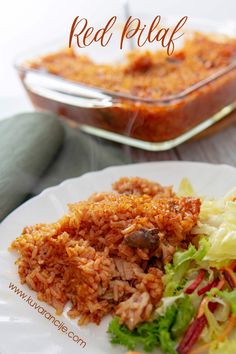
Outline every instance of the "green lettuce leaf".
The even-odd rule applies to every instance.
[[[202,202],[200,214],[197,226],[194,227],[193,232],[195,234],[202,234],[208,237],[210,246],[204,259],[209,262],[210,265],[217,266],[217,263],[223,264],[235,259],[236,249],[236,202],[229,198],[235,197],[236,189],[235,190],[226,196],[225,198],[209,200],[206,199]]]
[[[206,254],[209,248],[209,242],[203,237],[199,242],[199,247],[197,250],[191,243],[186,251],[179,251],[175,252],[173,259],[173,263],[165,265],[165,274],[163,278],[164,283],[165,287],[164,296],[173,296],[178,294],[183,288],[185,284],[185,276],[194,260],[197,265],[202,265],[202,261]]]
[[[178,309],[175,321],[171,329],[171,332],[174,338],[177,338],[182,335],[188,326],[193,317],[194,317],[195,311],[189,296],[185,295],[183,298],[179,299],[177,303]]]
[[[161,316],[151,322],[146,322],[140,325],[135,329],[131,332],[126,326],[119,324],[119,318],[114,317],[110,323],[108,328],[108,332],[110,335],[110,340],[112,344],[118,344],[122,345],[126,347],[130,350],[134,350],[137,346],[141,345],[146,352],[151,352],[155,347],[160,347],[163,352],[171,354],[176,354],[175,348],[175,343],[171,337],[171,327],[175,320],[177,312],[177,306],[172,304],[167,310],[164,316]]]
[[[140,343],[140,338],[132,332],[125,326],[120,324],[119,322],[119,318],[118,317],[114,317],[110,323],[108,329],[108,333],[112,334],[111,335],[111,340],[110,340],[112,344],[118,344],[122,345],[126,347],[130,350],[134,350],[136,346]]]
[[[184,197],[195,196],[196,194],[188,178],[183,178],[180,183],[178,190],[177,196],[180,197]]]
[[[174,348],[176,343],[172,340],[171,335],[171,328],[175,321],[177,313],[177,308],[176,304],[173,305],[167,308],[165,315],[160,317],[158,322],[159,326],[159,336],[160,346],[161,350],[165,353],[173,354],[177,354]]]
[[[202,238],[199,242],[199,247],[197,250],[191,243],[189,246],[187,250],[183,252],[180,251],[175,253],[174,256],[173,260],[173,264],[175,267],[179,266],[185,262],[194,260],[197,262],[201,262],[202,260],[205,256],[209,248],[209,244],[207,240],[204,238]]]
[[[140,325],[135,329],[133,331],[129,330],[126,326],[119,323],[119,317],[114,317],[110,323],[108,328],[108,332],[110,335],[110,340],[112,344],[118,344],[122,345],[126,347],[130,350],[134,350],[137,346],[141,345],[146,352],[151,352],[154,348],[159,346],[159,323],[156,319],[152,322],[147,322]]]
[[[161,332],[160,330],[160,336],[159,334],[160,342],[160,346],[161,350],[165,353],[173,354],[177,354],[176,350],[174,348],[175,344],[171,337],[170,333],[166,330],[162,330]]]

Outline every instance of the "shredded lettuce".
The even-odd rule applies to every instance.
[[[231,199],[236,195],[236,189],[225,197],[217,200],[209,200],[205,199],[202,203],[198,224],[193,230],[193,234],[203,234],[207,236],[209,240],[210,246],[204,259],[215,266],[224,264],[229,261],[235,259],[236,249],[236,202]]]
[[[173,259],[173,263],[165,265],[165,274],[163,279],[165,286],[164,296],[173,296],[178,294],[183,288],[185,284],[185,280],[184,278],[191,265],[194,260],[197,264],[202,265],[201,263],[207,252],[209,247],[208,241],[204,238],[202,238],[199,243],[199,247],[197,250],[191,243],[186,251],[179,251],[175,252]]]
[[[179,294],[183,288],[185,284],[184,277],[189,268],[190,264],[190,261],[186,262],[185,262],[178,266],[176,266],[169,264],[165,266],[165,274],[163,277],[163,281],[165,286],[164,295],[165,297],[169,297],[174,296]]]
[[[210,339],[211,338],[215,338],[221,334],[222,328],[217,321],[214,315],[210,310],[208,306],[208,302],[207,301],[204,307],[204,312],[208,322],[209,329],[208,330]]]
[[[222,342],[214,341],[211,346],[209,352],[209,354],[231,354],[236,353],[236,338],[235,338],[231,340],[227,339],[226,340]]]
[[[234,315],[236,315],[236,289],[232,291],[225,290],[221,291],[216,288],[212,288],[207,294],[209,301],[218,303],[218,306],[214,314],[210,311],[208,305],[207,301],[204,308],[204,312],[208,322],[208,327],[204,329],[204,333],[202,333],[202,337],[204,341],[208,342],[213,340],[213,346],[214,350],[217,349],[217,351],[210,351],[210,353],[222,353],[219,351],[218,344],[219,344],[217,340],[215,340],[223,331],[229,317],[230,311]]]
[[[177,196],[180,197],[184,197],[195,196],[196,194],[188,178],[183,178],[180,183],[178,190]]]
[[[214,295],[210,292],[207,293],[207,294],[209,298],[209,301],[207,301],[204,307],[204,313],[206,317],[208,322],[208,326],[204,328],[203,333],[202,331],[201,337],[206,343],[210,342],[219,336],[224,331],[224,327],[227,322],[228,319],[230,314],[230,308],[229,304],[222,299]],[[210,302],[216,302],[218,305],[216,310],[215,310],[213,314],[209,309],[208,305],[210,300]]]
[[[201,262],[202,260],[205,256],[209,247],[208,241],[204,238],[202,238],[199,243],[199,247],[197,250],[191,243],[190,245],[186,251],[182,252],[177,252],[174,254],[173,263],[174,265],[178,266],[182,264],[187,261],[192,261]]]
[[[211,291],[207,293],[208,297],[212,300],[214,301],[214,296],[216,295],[220,297],[227,303],[228,303],[231,309],[232,314],[236,316],[236,289],[229,291],[227,290],[221,291],[216,288],[212,288]]]
[[[176,296],[164,297],[161,300],[160,306],[156,309],[155,313],[156,317],[159,316],[163,316],[166,312],[167,308],[175,303],[177,300],[185,297],[184,293],[182,291],[182,293]]]
[[[218,297],[215,297],[213,301],[217,303],[218,304],[217,308],[214,313],[214,317],[215,317],[217,321],[222,322],[226,322],[228,319],[230,315],[230,306],[227,302],[222,299]]]

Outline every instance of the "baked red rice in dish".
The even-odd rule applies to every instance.
[[[11,249],[17,251],[19,255],[17,262],[20,279],[36,292],[39,300],[45,301],[56,309],[57,314],[61,314],[65,305],[69,300],[72,304],[68,314],[72,318],[78,318],[81,325],[90,322],[99,323],[104,316],[110,313],[118,315],[122,323],[126,324],[129,329],[133,329],[138,324],[150,318],[163,293],[163,285],[162,278],[164,265],[172,260],[172,256],[177,247],[186,246],[190,239],[191,231],[197,221],[200,209],[200,199],[191,197],[176,197],[171,187],[163,187],[156,183],[144,179],[136,178],[122,178],[114,183],[112,192],[101,193],[92,195],[88,200],[69,205],[69,212],[55,223],[49,224],[40,224],[25,227],[21,235],[11,244]]]

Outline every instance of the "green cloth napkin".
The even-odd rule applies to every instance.
[[[11,118],[6,119],[0,122],[0,221],[11,211],[19,205],[36,186],[40,177],[48,166],[52,161],[59,148],[63,142],[64,134],[64,130],[62,125],[56,116],[44,113],[34,112],[35,113],[20,114]]]

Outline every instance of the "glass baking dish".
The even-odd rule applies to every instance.
[[[27,63],[28,61],[53,52],[63,47],[62,43],[48,46],[44,46],[43,50],[35,51],[20,57],[15,64],[20,78],[33,104],[37,109],[51,111],[71,121],[76,122],[83,131],[106,139],[151,151],[167,150],[180,144],[196,135],[222,119],[236,108],[236,60],[232,61],[229,65],[203,80],[174,95],[167,96],[162,99],[141,98],[126,94],[108,91],[97,87],[93,87],[80,83],[70,81],[49,73],[44,70],[31,68]],[[222,35],[236,36],[236,30],[233,23],[216,24],[208,21],[190,19],[187,28],[191,31],[199,31],[219,35],[219,40],[223,39]],[[128,48],[123,51],[112,49],[112,54],[106,55],[97,52],[96,48],[91,48],[84,53],[102,60],[102,56],[111,60],[121,60]],[[168,23],[172,23],[174,18],[164,20]],[[122,26],[117,26],[118,32]]]

